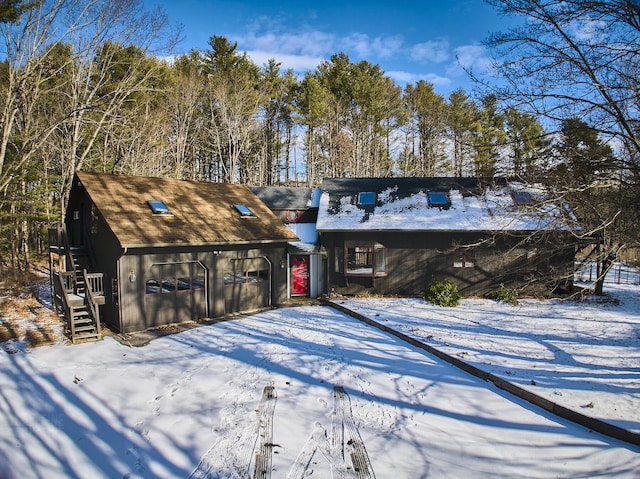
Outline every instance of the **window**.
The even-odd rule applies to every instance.
[[[234,208],[239,212],[242,217],[253,217],[255,216],[251,209],[246,206],[247,205],[241,204],[233,204]]]
[[[150,279],[145,282],[145,291],[146,295],[180,293],[180,292],[203,289],[205,280],[204,276],[197,276],[192,278],[186,277],[180,277],[176,278],[170,277],[166,277],[160,281],[156,279]]]
[[[358,194],[357,203],[359,205],[374,205],[376,201],[376,193],[374,192],[361,192]]]
[[[146,294],[157,294],[161,292],[160,285],[158,281],[154,279],[150,280],[146,280]]]
[[[534,200],[533,195],[529,191],[517,190],[512,190],[511,193],[513,199],[516,205],[524,206],[533,204]]]
[[[471,268],[475,267],[476,261],[475,255],[475,251],[470,249],[459,249],[453,253],[453,268]]]
[[[162,293],[170,293],[175,291],[176,287],[175,282],[176,284],[175,278],[171,277],[172,278],[164,278],[161,283]]]
[[[346,266],[344,274],[348,276],[382,276],[386,275],[387,266],[386,263],[386,248],[378,244],[347,244],[344,249],[345,253],[345,258],[344,263]]]
[[[428,191],[427,193],[428,203],[430,207],[434,207],[447,208],[450,206],[450,203],[447,192],[443,191]]]
[[[150,200],[146,202],[154,215],[173,215],[169,209],[163,201],[157,200]]]
[[[230,272],[224,273],[224,285],[238,284],[251,283],[256,283],[270,280],[269,279],[269,270],[252,270],[250,271],[245,271],[236,273]]]
[[[180,291],[186,291],[190,289],[191,289],[191,279],[189,278],[184,277],[181,277],[177,278],[177,290]]]

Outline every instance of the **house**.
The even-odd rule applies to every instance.
[[[300,240],[290,243],[287,248],[288,256],[288,293],[290,297],[316,297],[326,291],[325,280],[325,268],[326,256],[321,248],[316,226],[320,194],[320,190],[316,188],[282,187],[251,187],[251,189]]]
[[[99,336],[99,317],[115,332],[128,333],[180,322],[217,317],[281,304],[287,300],[287,246],[300,239],[245,185],[196,182],[192,181],[77,172],[72,186],[64,228],[50,232],[50,248],[60,258],[51,270],[58,273],[54,286],[60,309],[64,309],[72,325],[80,331],[91,330],[86,336]],[[86,305],[88,296],[98,296],[98,306]],[[91,274],[100,275],[100,286],[92,285]],[[73,308],[81,308],[84,302],[86,309],[77,313]]]
[[[432,280],[448,278],[455,281],[462,295],[483,295],[501,286],[515,286],[522,290],[538,292],[571,287],[576,243],[573,237],[579,226],[567,205],[553,200],[544,188],[500,179],[448,178],[333,178],[323,180],[317,223],[317,230],[328,258],[327,291],[345,294],[364,293],[414,295],[423,293]]]
[[[264,187],[78,172],[74,178],[64,226],[49,231],[50,265],[56,307],[66,316],[72,340],[100,338],[101,320],[118,333],[128,333],[188,321],[211,318],[281,305],[296,297],[315,297],[325,293],[357,294],[361,293],[415,295],[422,294],[434,279],[452,278],[463,295],[484,295],[502,284],[537,293],[571,286],[579,226],[567,205],[552,198],[544,187],[499,179],[465,178],[325,178],[320,189]]]

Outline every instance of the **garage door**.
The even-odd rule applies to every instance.
[[[271,305],[271,265],[267,259],[263,257],[231,260],[228,268],[224,273],[225,309],[227,313],[245,312],[262,308]]]
[[[171,263],[155,264],[151,266],[145,275],[145,310],[148,327],[201,319],[207,317],[207,294],[206,269],[198,262],[184,262],[182,263]]]

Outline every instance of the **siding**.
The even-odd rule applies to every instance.
[[[563,276],[570,276],[574,251],[572,246],[555,246],[562,243],[553,242],[545,246],[553,249],[545,249],[544,244],[518,244],[524,239],[513,236],[492,238],[476,233],[413,233],[409,234],[380,232],[370,233],[323,233],[322,240],[330,255],[330,268],[328,272],[329,290],[343,294],[356,294],[365,293],[380,294],[421,295],[433,279],[449,278],[456,282],[460,291],[464,296],[483,295],[495,289],[501,284],[520,287],[532,292],[548,291],[554,287],[550,282]],[[373,277],[346,276],[335,270],[336,254],[340,254],[344,241],[351,241],[367,243],[375,242],[387,247],[387,276]],[[454,267],[454,262],[458,264],[463,251],[455,245],[477,245],[467,260],[474,262],[472,267]]]

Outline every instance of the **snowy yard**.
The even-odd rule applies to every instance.
[[[536,394],[586,415],[597,418],[640,434],[640,290],[636,287],[617,287],[609,284],[607,289],[614,292],[620,305],[580,303],[560,300],[542,301],[523,299],[515,306],[484,299],[466,299],[456,308],[441,308],[416,299],[357,299],[339,302],[350,309],[380,322],[479,368],[527,389]]]
[[[640,478],[640,448],[603,436],[556,417],[387,334],[327,307],[308,306],[269,311],[156,339],[144,347],[128,347],[109,337],[102,342],[72,346],[62,343],[26,350],[20,347],[0,349],[0,478],[145,478],[318,477],[407,478]],[[640,298],[637,286],[608,288],[619,300],[619,305],[525,300],[516,307],[483,300],[464,300],[457,308],[440,308],[419,300],[399,299],[346,300],[345,305],[567,406],[640,432]],[[354,473],[351,457],[356,458],[361,471]],[[257,452],[260,468],[254,465]]]

